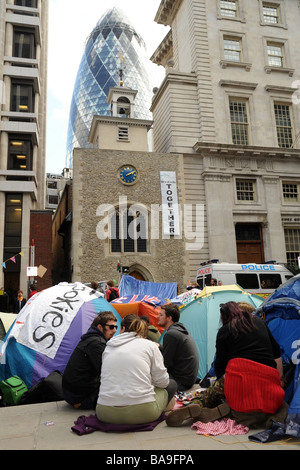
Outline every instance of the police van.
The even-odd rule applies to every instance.
[[[294,275],[284,264],[278,264],[274,261],[262,264],[251,263],[239,264],[234,264],[213,260],[209,262],[201,264],[197,271],[197,283],[201,288],[211,285],[211,279],[216,279],[218,283],[225,285],[232,284],[237,284],[248,292],[266,296],[270,295],[272,292]]]

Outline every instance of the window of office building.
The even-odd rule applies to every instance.
[[[263,2],[263,17],[264,23],[271,24],[276,24],[280,23],[280,14],[279,7],[278,5],[266,2]]]
[[[31,140],[28,136],[23,136],[19,135],[17,136],[10,136],[9,141],[8,166],[8,170],[25,171],[32,171],[32,162],[33,148]]]
[[[17,27],[14,31],[14,36],[13,53],[14,57],[32,59],[36,59],[36,48],[35,35],[33,31],[27,30],[19,30]]]
[[[255,182],[250,180],[236,180],[236,192],[237,200],[240,201],[255,201],[256,199]]]
[[[278,142],[279,148],[291,148],[293,145],[293,133],[291,116],[290,107],[289,105],[280,104],[275,102],[274,109],[276,124]]]
[[[283,197],[285,202],[290,202],[295,203],[299,202],[299,184],[297,183],[293,183],[283,182],[282,185]]]
[[[268,65],[272,67],[283,67],[284,65],[283,46],[280,44],[275,43],[271,42],[267,42],[267,47]]]
[[[287,258],[287,262],[291,264],[296,264],[298,267],[298,258],[300,255],[300,229],[298,228],[290,228],[284,230],[285,236],[286,252]]]
[[[238,38],[224,37],[224,59],[227,61],[237,62],[241,62],[242,58],[242,51],[241,40]]]
[[[232,140],[233,144],[240,145],[249,145],[249,131],[247,103],[245,100],[240,100],[231,98],[229,103],[230,109],[230,115],[232,135]]]
[[[147,252],[147,244],[148,230],[147,215],[140,211],[136,211],[134,215],[133,215],[131,210],[122,210],[121,212],[117,212],[112,216],[110,224],[111,250],[113,252],[122,252],[126,253],[133,252]]]
[[[238,8],[238,2],[235,0],[226,0],[228,1],[222,0],[220,2],[220,12],[221,16],[227,17],[230,18],[236,18],[238,13],[237,6]]]
[[[57,205],[59,201],[59,199],[58,195],[49,195],[48,198],[48,203],[51,205]]]
[[[11,111],[18,112],[34,112],[34,92],[33,85],[28,83],[19,83],[13,81],[11,91],[12,89],[11,106]]]
[[[21,245],[22,223],[22,194],[9,193],[6,195],[5,208],[5,217],[4,240],[4,260],[8,260],[13,257],[22,250]],[[6,272],[18,272],[20,269],[20,257],[18,256],[14,258],[15,262],[7,263],[6,268]]]
[[[27,7],[32,8],[37,8],[37,0],[15,0],[15,5]]]

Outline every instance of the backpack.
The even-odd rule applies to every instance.
[[[114,288],[110,288],[109,300],[107,301],[112,302],[110,301],[117,299],[115,298],[119,298],[119,295],[116,289]]]
[[[0,382],[0,390],[2,394],[3,400],[4,405],[15,405],[19,404],[20,400],[21,400],[22,396],[28,389],[26,385],[21,378],[15,375],[7,379]]]
[[[62,380],[62,374],[59,370],[55,370],[46,377],[32,387],[26,392],[22,395],[19,405],[25,405],[39,403],[59,401],[63,401]]]

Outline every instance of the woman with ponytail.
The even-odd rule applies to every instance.
[[[110,340],[103,355],[101,375],[101,383],[96,410],[96,415],[100,421],[113,424],[145,424],[157,420],[173,398],[177,388],[176,382],[170,379],[164,364],[162,355],[156,343],[147,340],[148,332],[147,322],[132,314],[122,318],[120,334]]]

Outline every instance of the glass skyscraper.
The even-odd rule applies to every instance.
[[[106,100],[111,87],[119,86],[122,79],[125,87],[139,91],[135,100],[135,118],[152,120],[152,116],[149,110],[151,105],[152,91],[147,69],[146,47],[144,41],[134,28],[121,10],[115,7],[106,12],[100,19],[91,33],[86,42],[84,53],[80,64],[75,83],[70,110],[67,145],[66,167],[72,168],[72,153],[74,147],[91,148],[88,138],[92,121],[94,115],[110,115],[110,106]]]

